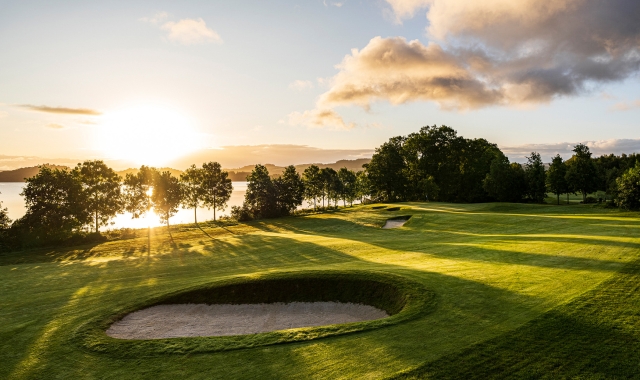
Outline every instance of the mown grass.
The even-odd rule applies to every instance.
[[[402,373],[414,376],[456,377],[456,365],[475,377],[625,377],[638,367],[637,342],[637,300],[629,294],[637,294],[634,264],[640,257],[640,218],[635,214],[579,205],[561,207],[551,205],[406,203],[396,212],[364,206],[327,213],[234,225],[178,226],[173,233],[173,243],[163,229],[154,229],[149,253],[146,237],[61,249],[38,250],[0,255],[0,378],[18,379],[47,378],[90,378],[111,379],[134,378],[386,378]],[[90,321],[102,320],[137,304],[222,281],[309,271],[375,273],[403,278],[427,290],[424,296],[435,295],[434,309],[404,322],[350,334],[229,351],[121,357],[88,349],[77,342],[78,332]],[[380,228],[389,217],[413,215],[401,229],[384,230]],[[597,347],[580,355],[581,364],[561,364],[576,361],[570,353],[581,347]],[[627,363],[622,372],[614,372],[606,363]],[[180,351],[180,340],[176,340],[171,352]],[[618,339],[627,343],[616,346]]]

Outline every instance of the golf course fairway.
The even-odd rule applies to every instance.
[[[318,214],[234,224],[181,225],[172,227],[173,243],[164,227],[152,230],[150,251],[143,231],[138,237],[91,245],[0,254],[0,379],[156,379],[409,378],[640,378],[640,215],[588,205],[559,206],[499,203],[477,204],[405,203],[390,205],[356,206]],[[202,337],[121,342],[104,334],[110,323],[132,311],[196,289],[270,279],[310,278],[349,281],[352,276],[358,281],[383,284],[375,302],[391,311],[387,319],[298,331],[217,338]],[[335,292],[338,302],[345,287],[336,286],[314,297],[328,302]],[[411,216],[401,228],[382,229],[388,218]],[[369,295],[346,294],[356,300]],[[306,301],[302,292],[296,300]]]

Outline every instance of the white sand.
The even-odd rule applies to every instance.
[[[405,220],[387,220],[385,224],[382,228],[385,229],[398,228],[403,226],[408,220],[409,219]]]
[[[122,339],[155,339],[179,337],[214,336],[227,336],[259,333],[294,328],[328,325],[379,319],[388,317],[387,312],[368,305],[332,302],[293,302],[286,304],[282,303],[262,304],[243,304],[239,305],[221,304],[212,305],[202,304],[187,304],[159,305],[133,312],[111,326],[106,332],[111,337]]]

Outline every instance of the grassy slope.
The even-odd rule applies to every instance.
[[[173,234],[178,248],[171,247],[163,230],[154,230],[151,255],[146,254],[146,237],[66,250],[32,252],[0,258],[0,378],[232,378],[368,378],[386,377],[434,362],[445,368],[451,355],[469,355],[470,350],[487,350],[481,343],[507,339],[499,345],[508,358],[508,342],[530,323],[557,313],[563,316],[579,309],[570,302],[589,296],[589,290],[615,280],[624,267],[640,257],[640,219],[635,215],[583,206],[567,207],[501,204],[455,205],[434,203],[430,204],[406,204],[395,213],[358,206],[351,211],[283,219],[222,228],[197,229],[184,227]],[[303,270],[313,269],[372,270],[389,272],[421,283],[436,293],[437,307],[433,313],[409,322],[353,335],[338,336],[314,341],[207,354],[169,355],[140,359],[116,359],[80,349],[69,340],[74,330],[83,322],[146,298],[219,279],[259,272]],[[413,214],[403,229],[380,230],[386,217]]]

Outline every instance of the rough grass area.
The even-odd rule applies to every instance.
[[[418,284],[397,276],[381,273],[350,271],[316,271],[308,272],[280,273],[224,280],[207,285],[168,294],[132,306],[116,314],[87,323],[75,334],[74,343],[92,351],[117,357],[137,358],[170,354],[180,354],[224,351],[282,343],[304,341],[389,326],[415,318],[434,309],[433,294]],[[301,328],[250,335],[226,337],[199,337],[146,340],[124,340],[108,337],[104,332],[113,323],[132,311],[156,305],[193,303],[200,304],[226,304],[311,302],[331,301],[367,304],[386,311],[391,317],[375,320],[336,325]]]
[[[640,373],[637,264],[640,259],[640,215],[588,205],[480,204],[449,204],[433,202],[379,205],[400,208],[397,212],[365,205],[324,213],[239,224],[210,224],[174,226],[172,242],[164,227],[153,229],[149,248],[146,235],[74,247],[35,250],[0,255],[0,379],[279,379],[390,378],[402,373],[419,377],[534,378],[634,378]],[[361,273],[360,280],[392,281],[396,290],[408,283],[417,301],[408,300],[401,312],[379,322],[401,318],[411,306],[422,303],[427,311],[386,326],[306,339],[243,343],[242,349],[212,350],[211,341],[188,338],[167,339],[164,346],[128,345],[115,348],[104,333],[108,320],[146,305],[207,287],[295,276],[307,277],[311,272],[337,276]],[[413,215],[401,229],[381,229],[388,218]],[[296,329],[273,332],[295,335]],[[322,331],[303,330],[306,335]],[[257,340],[268,335],[255,334]]]

